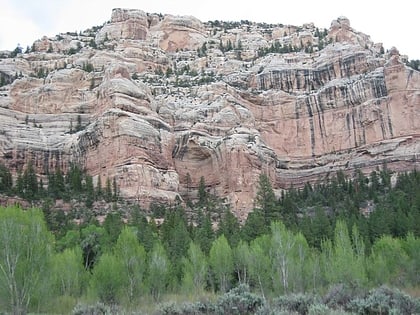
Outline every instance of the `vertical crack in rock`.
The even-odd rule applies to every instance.
[[[313,116],[313,112],[311,106],[311,104],[308,97],[306,97],[305,100],[306,105],[309,117],[308,116],[310,126],[310,130],[311,146],[311,150],[312,156],[315,156],[315,134]]]

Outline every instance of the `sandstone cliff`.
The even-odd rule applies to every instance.
[[[385,164],[398,171],[410,170],[418,166],[420,149],[420,73],[405,66],[403,58],[395,48],[385,53],[381,45],[373,43],[368,36],[353,29],[348,19],[341,17],[333,21],[329,30],[319,30],[312,24],[300,26],[258,24],[245,21],[241,23],[211,22],[204,23],[192,17],[150,14],[137,10],[114,9],[109,22],[80,33],[67,33],[36,41],[31,52],[0,60],[0,73],[6,80],[0,90],[0,161],[17,172],[31,159],[40,177],[58,165],[65,171],[70,163],[79,163],[96,179],[115,178],[122,197],[146,204],[153,200],[172,201],[177,196],[184,197],[188,190],[196,188],[202,175],[213,193],[225,198],[240,217],[245,216],[253,207],[258,177],[261,172],[267,173],[277,191],[309,181],[319,181],[340,169],[351,174],[357,167],[367,172]]]

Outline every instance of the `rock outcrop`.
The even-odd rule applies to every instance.
[[[343,17],[333,21],[329,30],[320,30],[310,23],[301,27],[250,23],[202,22],[192,17],[150,14],[137,10],[114,9],[109,22],[80,33],[68,33],[35,41],[32,52],[0,60],[0,72],[5,79],[0,90],[0,162],[11,168],[16,175],[31,159],[40,177],[45,177],[49,170],[59,166],[65,171],[71,163],[78,163],[96,179],[115,178],[122,197],[147,205],[152,201],[173,201],[178,195],[181,199],[196,189],[202,175],[211,192],[225,199],[240,218],[252,210],[259,173],[268,173],[277,192],[292,186],[297,187],[308,181],[320,181],[339,170],[352,174],[356,168],[368,172],[384,164],[398,171],[410,170],[419,166],[420,140],[420,73],[407,67],[395,48],[384,54],[382,45],[373,43],[368,36],[351,28],[349,20]]]

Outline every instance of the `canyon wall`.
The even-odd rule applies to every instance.
[[[115,178],[122,197],[147,206],[152,201],[173,201],[177,196],[183,199],[196,190],[203,175],[210,192],[226,199],[238,217],[244,218],[253,208],[258,179],[261,173],[268,174],[276,191],[323,180],[340,169],[351,175],[358,168],[367,173],[384,165],[396,171],[412,170],[419,166],[420,140],[420,73],[405,66],[406,57],[393,48],[385,52],[381,44],[372,43],[369,36],[352,29],[348,19],[341,17],[332,22],[329,30],[320,30],[310,23],[300,27],[251,23],[201,22],[195,18],[146,13],[138,10],[114,9],[109,22],[78,33],[63,33],[51,38],[44,37],[33,44],[32,51],[0,59],[0,73],[5,79],[0,90],[0,162],[8,166],[16,174],[31,160],[39,177],[45,177],[49,170],[59,167],[65,171],[73,162],[80,165],[95,179]]]

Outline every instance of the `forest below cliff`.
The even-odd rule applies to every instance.
[[[307,184],[301,189],[290,189],[277,199],[266,174],[260,176],[255,208],[242,225],[224,203],[206,190],[205,179],[201,181],[196,198],[175,204],[152,204],[150,209],[142,209],[141,205],[125,205],[118,194],[118,183],[108,179],[103,188],[93,186],[90,176],[75,166],[65,175],[57,169],[50,177],[48,187],[38,181],[30,165],[14,182],[6,167],[0,167],[0,190],[3,196],[18,196],[34,207],[23,209],[17,206],[0,208],[0,310],[24,315],[27,311],[42,313],[104,314],[108,313],[197,314],[382,314],[417,314],[420,310],[419,294],[420,278],[420,173],[414,171],[393,176],[386,168],[372,172],[369,177],[358,171],[350,178],[339,172],[329,180],[312,185]],[[111,210],[101,224],[93,214],[94,207],[111,204]],[[53,207],[62,198],[77,207],[65,212]]]

